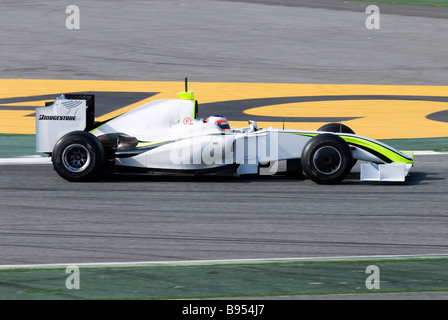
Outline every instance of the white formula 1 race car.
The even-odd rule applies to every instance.
[[[330,123],[315,131],[289,130],[269,128],[259,130],[255,121],[250,121],[247,128],[232,128],[223,116],[215,115],[205,119],[198,118],[198,104],[191,91],[186,90],[176,99],[154,100],[110,120],[100,123],[94,121],[94,95],[70,94],[61,95],[44,107],[36,108],[36,151],[50,154],[55,171],[63,178],[70,181],[87,181],[102,173],[159,173],[234,175],[265,175],[284,174],[294,176],[305,176],[320,184],[336,184],[345,179],[357,161],[361,161],[360,178],[367,181],[404,181],[413,164],[412,152],[402,152],[380,142],[357,135],[348,127],[339,123]]]

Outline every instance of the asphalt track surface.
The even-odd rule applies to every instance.
[[[182,178],[145,178],[123,177],[89,183],[69,183],[59,178],[49,165],[0,166],[1,218],[1,264],[71,263],[75,262],[166,261],[204,259],[269,258],[407,254],[446,254],[447,194],[447,156],[416,156],[416,165],[405,184],[359,183],[356,173],[339,186],[318,186],[308,180],[268,179],[223,180]],[[447,59],[448,12],[446,8],[395,7],[381,4],[381,29],[373,31],[365,28],[365,4],[343,4],[339,1],[305,1],[298,6],[291,6],[290,1],[136,1],[111,1],[107,2],[77,1],[81,11],[81,30],[65,29],[65,9],[72,1],[40,1],[2,2],[0,12],[1,78],[133,80],[161,80],[178,81],[188,74],[191,81],[240,82],[398,84],[403,85],[446,85]],[[437,296],[421,294],[417,298]]]
[[[355,167],[352,175],[340,185],[328,186],[318,185],[309,180],[277,178],[245,178],[137,177],[128,176],[109,177],[88,183],[70,183],[59,177],[49,164],[35,165],[0,166],[1,218],[1,265],[59,263],[207,260],[388,255],[448,254],[448,245],[446,241],[448,176],[448,155],[444,155],[416,156],[416,165],[405,183],[368,183],[359,181],[359,169]]]
[[[448,32],[448,8],[378,5],[381,13],[380,30],[368,30],[365,25],[368,16],[365,12],[368,3],[321,0],[295,1],[291,0],[235,1],[176,0],[166,1],[94,1],[80,0],[76,2],[80,10],[80,30],[67,30],[65,23],[69,15],[64,11],[73,1],[3,1],[0,5],[0,42],[2,46],[0,53],[0,78],[107,80],[134,80],[181,81],[188,74],[190,81],[221,82],[382,84],[446,85],[448,45],[446,39]]]

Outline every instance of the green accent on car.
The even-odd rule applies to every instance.
[[[399,162],[407,164],[412,164],[415,162],[410,158],[405,157],[399,153],[396,152],[374,141],[369,140],[359,137],[350,136],[346,135],[338,135],[348,143],[352,144],[372,150],[383,155],[389,159],[393,162]],[[306,136],[313,137],[317,136],[319,133],[307,133],[287,132],[289,133]]]
[[[186,91],[182,92],[178,93],[178,94],[182,100],[195,100],[194,96],[194,92],[190,91]]]
[[[203,134],[201,135],[193,136],[181,137],[173,139],[157,141],[139,141],[136,147],[137,148],[147,147],[150,146],[167,142],[173,142],[181,140],[189,139],[199,137],[212,136],[217,134]]]
[[[193,111],[192,118],[192,119],[196,119],[196,117],[197,109],[196,111],[197,105],[197,101],[194,101]]]
[[[386,147],[372,141],[364,139],[357,137],[341,135],[339,136],[344,139],[347,143],[352,144],[358,145],[375,151],[383,155],[389,159],[393,162],[400,162],[408,164],[413,164],[414,162],[413,160],[406,157],[394,151],[389,149]]]
[[[99,126],[89,131],[89,133],[92,133],[106,124],[107,123],[104,123]]]
[[[300,135],[306,136],[313,137],[317,136],[318,134],[305,133],[291,132],[286,132],[288,133]]]
[[[163,140],[161,141],[151,141],[145,142],[143,141],[139,141],[136,147],[137,148],[147,147],[150,146],[166,142],[169,142],[173,140]]]

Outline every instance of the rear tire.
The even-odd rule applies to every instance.
[[[339,183],[347,177],[351,170],[353,161],[353,157],[350,147],[345,140],[334,134],[320,134],[307,142],[302,152],[301,162],[304,173],[313,181],[319,184],[335,184]]]
[[[52,160],[54,168],[61,177],[69,181],[88,181],[98,175],[102,168],[105,160],[105,155],[104,148],[100,141],[93,135],[90,133],[82,131],[76,131],[67,134],[60,139],[59,140],[54,147],[52,155]]]

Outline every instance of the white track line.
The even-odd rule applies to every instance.
[[[276,263],[299,262],[311,262],[352,261],[367,261],[387,259],[387,260],[422,259],[441,259],[439,258],[448,259],[448,254],[424,254],[422,255],[383,255],[361,256],[347,256],[325,257],[286,258],[272,258],[250,259],[209,260],[197,260],[175,261],[157,261],[135,262],[111,262],[89,263],[67,263],[45,264],[13,265],[0,265],[0,270],[13,269],[49,269],[64,268],[68,266],[73,266],[90,268],[107,267],[140,267],[163,266],[197,266],[218,265],[241,264],[255,264]]]
[[[414,151],[413,154],[416,155],[448,155],[448,152],[439,152],[433,151],[427,150],[429,151]]]
[[[51,163],[51,158],[49,157],[33,156],[24,156],[26,157],[5,158],[0,158],[0,165],[22,165],[41,164],[47,164]]]

